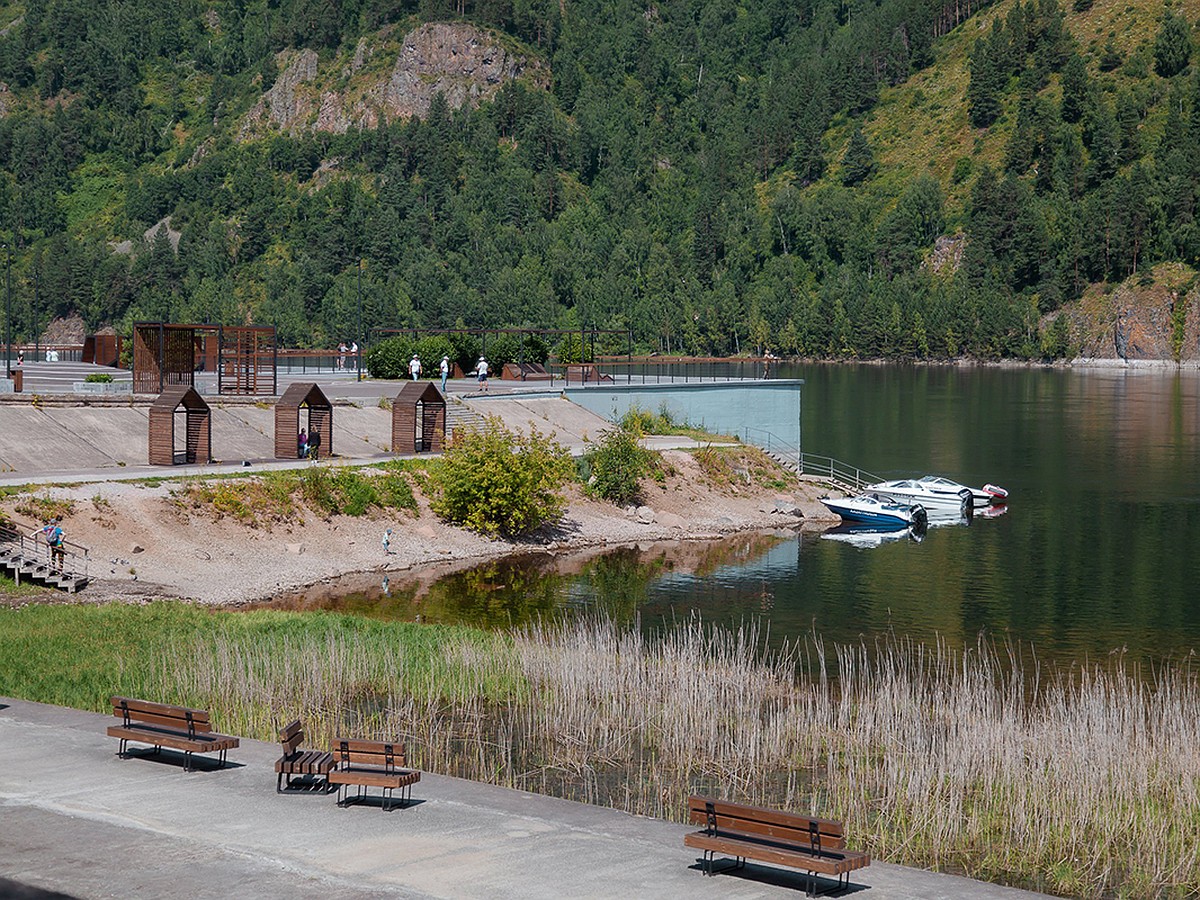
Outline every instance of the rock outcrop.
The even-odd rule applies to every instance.
[[[1162,360],[1193,364],[1200,362],[1200,287],[1196,283],[1196,272],[1180,264],[1160,264],[1149,277],[1135,276],[1108,290],[1103,285],[1090,288],[1079,301],[1064,309],[1060,314],[1068,317],[1071,342],[1082,359],[1138,361]]]
[[[335,71],[321,73],[318,55],[311,50],[285,52],[278,57],[279,76],[245,117],[239,135],[247,140],[274,128],[294,135],[310,131],[341,133],[353,128],[374,128],[381,122],[426,116],[435,96],[442,93],[450,109],[476,105],[493,97],[505,83],[525,77],[540,87],[547,87],[549,79],[542,62],[511,51],[498,35],[464,23],[439,22],[421,25],[396,43],[382,33],[375,42],[360,40],[351,59]],[[377,65],[379,58],[394,54],[395,62],[390,67]]]

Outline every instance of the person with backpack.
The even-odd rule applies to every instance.
[[[45,539],[50,552],[51,564],[54,569],[61,572],[63,570],[65,557],[64,534],[61,524],[63,517],[57,516],[54,520],[43,527],[40,532]]]

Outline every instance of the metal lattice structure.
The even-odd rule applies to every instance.
[[[218,394],[273,395],[277,394],[276,333],[274,326],[235,326],[218,328]]]
[[[275,407],[275,459],[299,459],[298,433],[302,425],[303,410],[307,409],[307,421],[303,425],[311,436],[313,432],[320,434],[320,446],[322,455],[329,456],[333,454],[333,413],[332,404],[316,383],[294,383],[287,388]]]
[[[148,459],[150,465],[174,465],[182,463],[194,464],[207,463],[212,457],[211,434],[211,411],[208,405],[191,386],[177,386],[164,391],[149,407],[149,426]],[[182,406],[185,410],[185,433],[181,452],[176,452],[176,411]]]
[[[133,383],[134,393],[157,394],[176,386],[193,386],[196,366],[195,345],[198,326],[143,322],[134,324]]]
[[[160,393],[170,387],[182,385],[194,386],[196,371],[217,371],[217,394],[273,395],[277,393],[276,334],[274,326],[223,326],[204,324],[178,324],[141,322],[134,325],[133,383],[135,393]]]
[[[392,453],[421,452],[440,452],[444,449],[446,434],[446,400],[438,388],[430,382],[412,382],[405,384],[393,402],[392,413]]]

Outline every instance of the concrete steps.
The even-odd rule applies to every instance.
[[[459,398],[449,396],[446,411],[446,431],[449,439],[460,430],[482,430],[486,424],[486,418]]]

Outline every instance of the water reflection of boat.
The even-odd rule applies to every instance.
[[[891,542],[907,538],[916,541],[921,539],[921,529],[908,526],[893,526],[858,524],[842,524],[828,529],[821,534],[822,539],[841,541],[860,548],[872,548]]]
[[[873,493],[864,493],[854,497],[844,498],[819,498],[821,503],[845,520],[850,522],[891,527],[906,527],[922,521],[926,512],[921,506],[905,502],[896,502]]]
[[[953,525],[959,525],[970,526],[973,516],[983,514],[982,510],[976,511],[969,503],[957,508],[932,507],[927,510],[927,524],[929,528]]]
[[[1008,509],[1007,505],[1001,502],[982,508],[975,514],[986,518],[995,518],[1007,513]]]

